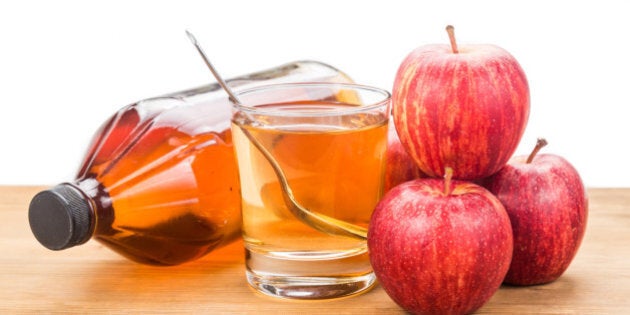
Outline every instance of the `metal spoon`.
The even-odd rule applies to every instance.
[[[329,234],[355,238],[363,240],[367,239],[367,229],[362,227],[318,213],[309,210],[301,205],[296,201],[287,179],[279,164],[268,150],[245,128],[243,124],[251,124],[256,122],[249,114],[243,112],[244,121],[241,123],[237,123],[241,131],[248,139],[260,152],[270,164],[279,180],[284,202],[287,207],[294,216],[307,225],[319,231]],[[231,102],[237,105],[242,104],[215,69],[200,46],[194,35],[190,31],[185,32],[220,85],[227,93]]]

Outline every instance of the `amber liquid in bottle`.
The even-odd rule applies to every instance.
[[[76,183],[82,190],[95,197],[94,202],[98,203],[94,234],[95,238],[119,253],[133,260],[149,264],[172,265],[199,258],[215,248],[233,240],[240,235],[240,198],[239,183],[230,131],[227,127],[222,132],[204,131],[205,121],[213,116],[202,106],[190,106],[178,104],[178,108],[163,112],[154,117],[141,115],[146,109],[133,105],[120,111],[106,123],[91,146]],[[157,102],[178,102],[173,100],[160,100]]]

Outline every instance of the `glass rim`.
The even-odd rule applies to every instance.
[[[347,89],[367,91],[381,96],[378,101],[356,106],[350,106],[346,108],[338,108],[326,110],[298,110],[285,111],[271,108],[262,108],[257,105],[252,106],[250,105],[233,103],[233,107],[238,110],[253,114],[263,114],[267,115],[280,114],[283,116],[328,116],[354,114],[373,110],[382,107],[387,107],[391,99],[391,93],[384,89],[372,86],[352,83],[316,82],[295,82],[291,83],[279,83],[262,85],[241,90],[233,91],[236,97],[247,95],[265,90],[282,89],[300,87],[334,87],[342,89]],[[266,104],[262,102],[260,105]]]

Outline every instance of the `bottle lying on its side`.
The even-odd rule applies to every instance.
[[[74,181],[57,185],[34,196],[29,206],[29,220],[32,232],[41,244],[52,250],[60,250],[82,244],[94,238],[120,254],[136,262],[155,265],[175,265],[194,260],[238,238],[241,231],[241,202],[239,181],[230,128],[231,106],[225,93],[217,83],[198,88],[140,101],[122,108],[106,121],[95,134]],[[227,80],[227,84],[235,90],[268,84],[288,82],[353,82],[348,76],[331,66],[316,61],[298,61],[267,70]]]

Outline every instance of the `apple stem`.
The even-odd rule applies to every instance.
[[[443,192],[445,196],[449,196],[451,194],[452,190],[452,182],[453,170],[452,168],[447,166],[446,168],[445,166],[444,185],[444,190]]]
[[[454,28],[452,25],[448,25],[446,26],[446,30],[447,32],[449,37],[452,50],[453,53],[455,54],[459,53],[456,41],[455,39]]]
[[[537,142],[535,147],[528,157],[526,161],[527,164],[530,164],[533,160],[536,155],[542,148],[548,144],[548,142],[543,138],[539,138],[538,137]]]

